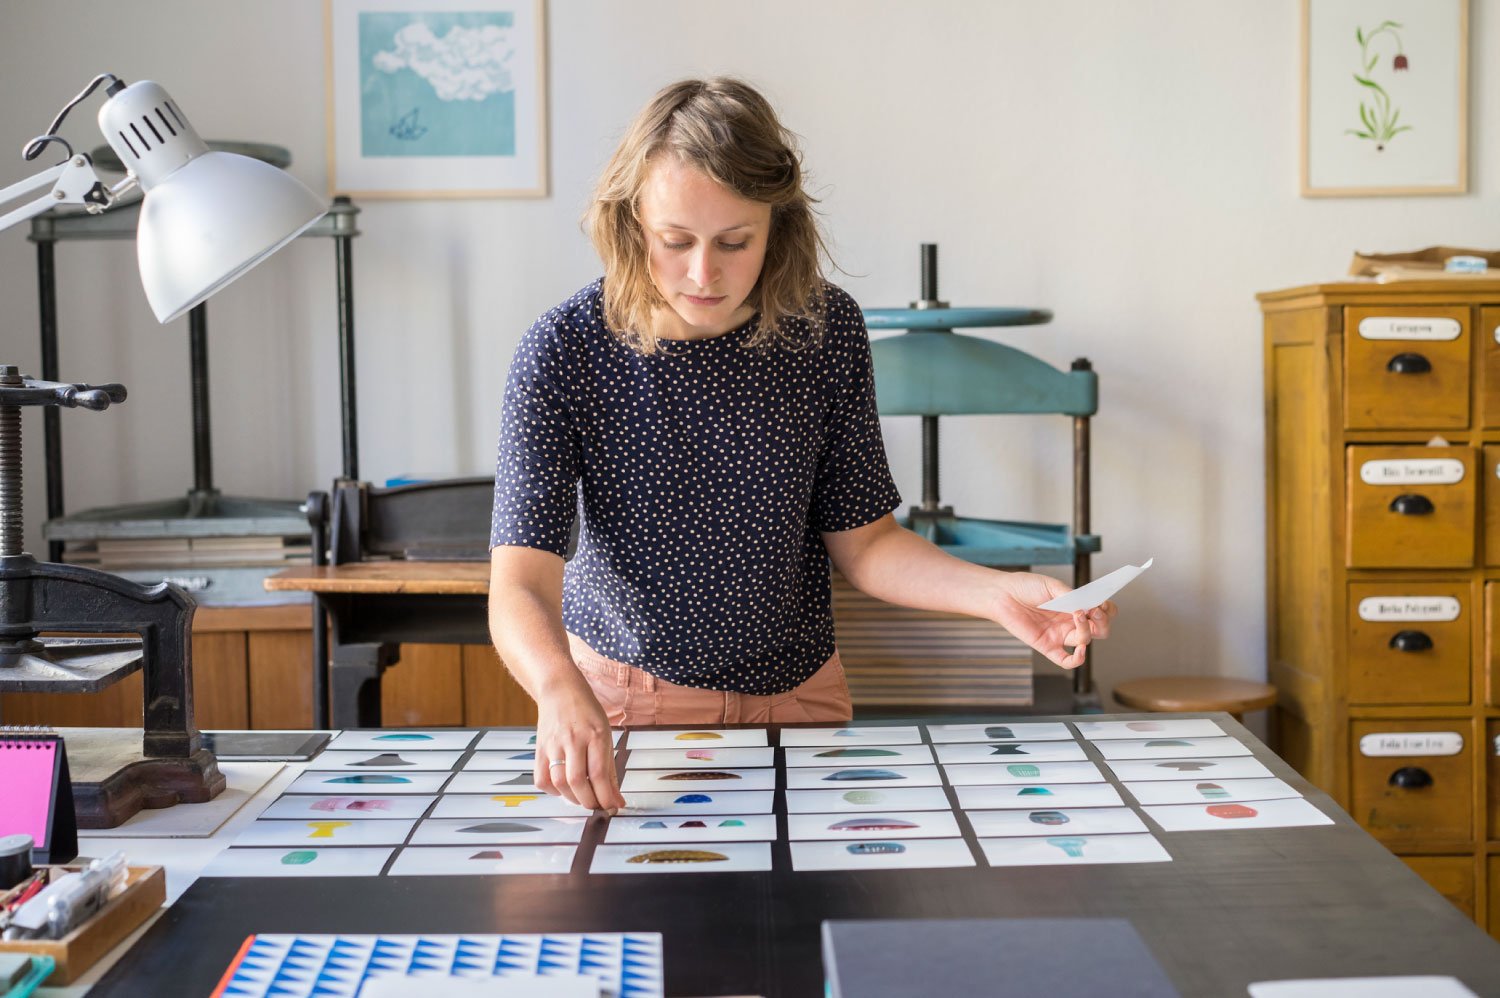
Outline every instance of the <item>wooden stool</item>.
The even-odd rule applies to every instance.
[[[1266,683],[1222,677],[1180,676],[1176,677],[1157,677],[1126,681],[1114,687],[1112,696],[1124,706],[1145,712],[1180,712],[1225,711],[1241,722],[1243,712],[1267,708],[1277,702],[1276,688]]]

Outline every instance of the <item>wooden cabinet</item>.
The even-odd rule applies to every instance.
[[[1280,753],[1479,924],[1500,927],[1500,763],[1495,740],[1500,734],[1500,425],[1500,279],[1329,283],[1260,294],[1264,318],[1267,492],[1268,673],[1280,693],[1273,728]]]

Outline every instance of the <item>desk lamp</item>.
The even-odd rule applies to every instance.
[[[22,548],[20,406],[36,405],[103,409],[126,398],[124,387],[46,383],[22,376],[16,367],[0,364],[0,692],[93,692],[140,670],[144,677],[144,734],[138,741],[133,729],[87,729],[67,738],[80,827],[113,827],[142,808],[209,800],[226,785],[212,754],[202,747],[192,716],[191,625],[195,603],[173,584],[146,586],[82,566],[38,562]],[[246,272],[323,216],[326,204],[286,172],[247,157],[209,149],[164,89],[146,80],[129,86],[111,74],[102,74],[62,109],[45,134],[27,144],[22,154],[29,162],[54,143],[68,151],[64,162],[0,191],[0,206],[41,191],[35,199],[0,217],[0,231],[58,205],[80,205],[90,212],[101,212],[137,185],[144,195],[137,233],[137,256],[147,300],[160,323],[178,317]],[[68,112],[106,82],[108,98],[97,118],[104,137],[130,171],[122,181],[106,189],[87,154],[77,154],[57,132]],[[136,633],[141,638],[38,638],[41,632]]]

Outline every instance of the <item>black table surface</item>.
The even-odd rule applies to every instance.
[[[776,795],[780,840],[772,845],[772,872],[591,875],[586,873],[606,822],[601,815],[590,819],[571,874],[352,878],[201,878],[192,885],[91,992],[90,996],[208,995],[247,936],[257,933],[496,933],[661,931],[667,995],[746,995],[811,996],[823,994],[820,925],[826,919],[1101,917],[1129,919],[1184,997],[1243,995],[1251,982],[1297,978],[1427,975],[1455,976],[1479,995],[1500,995],[1500,946],[1227,714],[1173,715],[1210,718],[1252,748],[1257,758],[1334,820],[1333,826],[1162,833],[1146,820],[1174,860],[1169,863],[989,868],[982,863],[973,868],[850,872],[793,872],[786,835],[784,792]],[[1078,717],[978,717],[941,719],[955,721],[1161,719],[1162,715],[1119,714]],[[1087,959],[1089,939],[1082,935],[1056,941]],[[1085,743],[1088,755],[1118,787],[1094,745]],[[965,838],[974,846],[973,828],[960,816]]]

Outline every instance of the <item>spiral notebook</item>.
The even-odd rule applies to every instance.
[[[0,726],[0,800],[6,803],[0,813],[0,835],[23,833],[34,838],[33,863],[63,863],[77,856],[77,826],[64,742],[60,736],[50,731]]]

